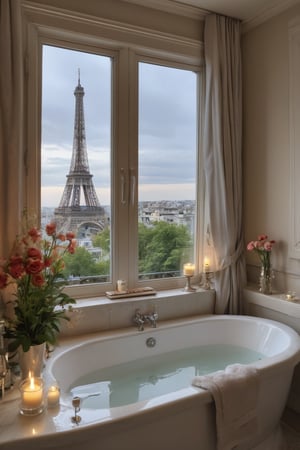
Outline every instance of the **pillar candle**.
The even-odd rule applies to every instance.
[[[186,276],[193,276],[195,271],[195,265],[191,263],[186,263],[185,265],[184,263],[183,270],[183,274]]]

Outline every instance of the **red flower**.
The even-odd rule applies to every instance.
[[[31,238],[33,242],[35,242],[40,239],[41,235],[40,231],[35,227],[31,228],[28,232],[28,234]]]
[[[44,285],[45,284],[45,280],[43,274],[41,273],[37,273],[39,274],[33,274],[32,277],[32,284],[37,287],[40,287]]]
[[[70,232],[72,231],[66,233],[66,238],[71,241],[72,240],[73,240],[75,236],[74,232]]]
[[[26,267],[26,273],[32,275],[37,274],[43,270],[44,269],[44,265],[42,261],[38,259],[30,258],[27,260]]]
[[[74,239],[73,238],[70,242],[70,243],[67,249],[70,254],[74,254],[75,253],[76,245],[76,240]]]
[[[56,225],[53,221],[52,223],[46,225],[46,232],[48,236],[53,236],[55,234],[56,230]]]
[[[24,264],[23,263],[23,259],[22,257],[18,255],[15,255],[10,258],[10,259],[8,267],[8,272],[13,278],[18,279],[24,274],[25,270]]]
[[[29,258],[33,258],[42,259],[42,254],[40,250],[34,247],[30,247],[29,249],[28,247],[27,255]]]
[[[45,257],[44,260],[44,267],[50,267],[53,261],[54,260],[50,257]]]

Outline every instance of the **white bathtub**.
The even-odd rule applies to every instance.
[[[256,435],[252,436],[250,448],[266,450],[280,448],[279,441],[274,438],[287,398],[294,367],[300,360],[300,339],[297,333],[288,327],[270,320],[244,316],[202,316],[204,317],[160,323],[156,329],[147,328],[142,332],[132,329],[103,333],[97,336],[73,339],[62,345],[48,362],[47,370],[59,382],[61,389],[61,408],[56,411],[49,410],[37,420],[35,436],[29,440],[30,434],[24,440],[19,433],[15,435],[15,441],[0,443],[0,447],[17,450],[18,448],[43,449],[77,450],[84,448],[90,450],[102,448],[104,450],[200,450],[216,450],[215,412],[211,396],[207,391],[191,386],[189,378],[184,388],[156,396],[155,392],[150,399],[113,407],[93,407],[93,399],[82,400],[80,413],[81,421],[78,425],[72,424],[71,418],[74,414],[71,408],[72,395],[70,390],[75,380],[98,369],[107,368],[130,362],[134,365],[136,360],[190,347],[222,344],[237,345],[263,354],[263,358],[250,364],[259,369],[260,383],[258,414],[259,429]],[[150,337],[155,337],[156,345],[150,348],[146,346],[146,340]]]

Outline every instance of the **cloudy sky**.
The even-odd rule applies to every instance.
[[[78,69],[80,69],[80,82],[85,91],[84,102],[86,137],[89,165],[95,187],[101,204],[106,205],[110,204],[111,119],[111,59],[108,57],[44,46],[43,57],[42,131],[42,206],[58,206],[66,181],[66,176],[69,172],[72,153],[75,105],[74,90],[78,82]],[[182,200],[195,198],[196,134],[196,75],[191,72],[142,63],[139,68],[139,200]]]

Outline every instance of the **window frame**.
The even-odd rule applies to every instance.
[[[84,298],[102,295],[105,291],[114,289],[117,279],[127,279],[129,287],[152,285],[157,290],[183,287],[184,278],[138,281],[138,241],[137,237],[138,219],[138,202],[133,204],[130,200],[133,176],[138,177],[137,153],[138,147],[138,62],[144,62],[191,70],[198,73],[198,149],[196,203],[195,256],[196,274],[202,271],[202,240],[204,225],[204,177],[200,146],[202,138],[201,102],[203,101],[204,82],[202,74],[203,59],[202,54],[202,44],[180,37],[133,27],[105,19],[77,15],[73,12],[69,15],[57,9],[39,8],[24,4],[26,39],[27,125],[27,148],[24,168],[26,176],[26,187],[24,193],[24,202],[29,211],[40,213],[41,195],[41,151],[42,49],[43,45],[51,45],[113,57],[112,90],[116,94],[112,96],[112,132],[111,179],[112,185],[111,212],[113,221],[119,227],[112,227],[112,244],[111,283],[71,286],[66,288],[70,294],[77,298]],[[126,205],[121,205],[121,187],[120,177],[121,173],[125,175],[126,189]],[[135,198],[137,198],[137,182],[135,184]]]

